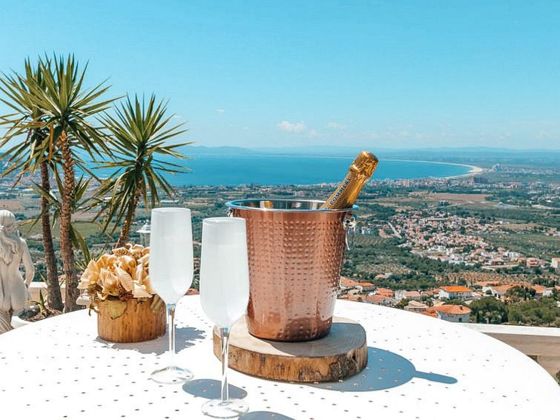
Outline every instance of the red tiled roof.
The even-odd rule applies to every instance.
[[[444,286],[440,288],[449,293],[464,293],[471,292],[471,289],[468,288],[463,286]]]
[[[428,306],[426,304],[412,300],[412,301],[409,302],[405,308],[408,307],[414,308],[412,307],[419,308],[426,308],[427,310]]]
[[[347,277],[341,277],[340,280],[340,284],[341,286],[349,288],[358,286],[359,284],[360,283],[356,281]]]
[[[492,286],[492,290],[500,294],[504,294],[510,289],[513,287],[515,287],[515,285],[510,284],[506,284],[504,285]]]
[[[431,309],[433,308],[429,308],[423,312],[421,312],[421,314],[432,317],[437,318],[437,314],[436,312]]]
[[[541,294],[545,293],[544,292],[547,288],[544,286],[536,284],[529,286],[530,288],[534,289],[536,293]]]
[[[379,295],[369,295],[365,297],[365,301],[370,303],[379,304],[384,302],[384,301],[389,298],[387,296]]]
[[[357,294],[350,294],[352,295],[347,295],[347,300],[352,301],[359,302],[363,302],[364,298],[364,296]]]
[[[388,297],[394,297],[394,291],[390,289],[384,288],[377,288],[376,290],[376,294]]]
[[[544,285],[533,284],[526,282],[517,282],[519,283],[507,284],[503,284],[491,287],[493,288],[491,289],[500,294],[505,294],[509,290],[514,287],[524,287],[532,289],[538,294],[542,294],[548,289]]]
[[[435,306],[430,308],[426,310],[426,312],[437,313],[443,313],[451,315],[466,315],[471,313],[471,309],[463,305],[449,305],[445,304],[443,305]]]

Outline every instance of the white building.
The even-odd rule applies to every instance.
[[[470,322],[470,317],[471,311],[468,307],[461,305],[438,305],[430,308],[424,312],[427,315],[435,317],[446,321],[453,322],[465,323]]]
[[[421,294],[417,291],[397,290],[394,295],[396,300],[399,301],[403,299],[415,300],[420,301],[421,299]]]
[[[462,286],[444,286],[440,288],[439,295],[439,299],[460,299],[464,300],[472,298],[472,292],[469,288]]]
[[[425,311],[429,308],[426,304],[412,300],[403,308],[408,311],[413,312],[421,313]]]

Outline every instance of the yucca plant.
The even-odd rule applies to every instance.
[[[50,192],[50,169],[44,145],[48,135],[43,124],[45,116],[43,112],[32,99],[30,92],[30,84],[40,89],[45,89],[45,85],[40,67],[31,65],[30,60],[25,60],[24,69],[24,74],[0,75],[0,90],[3,95],[0,99],[4,104],[8,106],[12,113],[0,117],[0,125],[6,126],[6,131],[0,139],[0,148],[6,148],[1,157],[6,158],[8,166],[1,175],[5,176],[13,172],[18,174],[17,183],[25,173],[34,172],[39,168],[41,176],[41,188],[45,191]],[[49,200],[41,198],[41,215],[42,237],[45,255],[47,294],[47,304],[51,309],[62,310],[63,304],[58,277],[57,264],[51,227]],[[45,60],[44,65],[49,68],[51,61]]]
[[[54,56],[48,63],[44,60],[39,60],[40,72],[45,87],[33,82],[29,86],[29,98],[41,111],[44,115],[38,126],[46,131],[46,141],[41,143],[42,152],[46,153],[49,160],[59,151],[61,158],[61,165],[64,177],[61,193],[60,224],[60,246],[66,285],[64,311],[77,310],[76,300],[79,294],[72,240],[71,220],[75,191],[75,161],[72,150],[77,149],[92,157],[102,152],[111,153],[105,144],[106,140],[101,130],[92,123],[92,117],[108,108],[114,99],[100,100],[110,87],[104,82],[86,90],[84,84],[87,66],[81,70],[73,55],[66,58]]]
[[[88,190],[92,179],[82,176],[76,180],[73,201],[71,204],[73,214],[88,207],[90,199],[87,195]],[[56,227],[59,223],[61,218],[63,204],[60,195],[57,195],[50,191],[44,189],[39,185],[35,185],[34,190],[44,199],[48,201],[52,211],[52,228]],[[74,248],[82,251],[85,266],[91,258],[90,251],[85,239],[76,226],[76,224],[72,224],[70,228],[70,237]],[[56,170],[55,173],[55,179],[59,191],[62,191],[63,185],[63,181]]]
[[[112,161],[101,164],[102,168],[115,169],[114,173],[103,182],[98,192],[98,197],[110,196],[102,211],[106,215],[105,230],[114,221],[113,230],[122,223],[117,247],[122,246],[127,242],[138,204],[143,199],[146,208],[153,207],[160,201],[160,191],[170,196],[174,195],[174,190],[163,175],[184,172],[183,166],[163,159],[166,158],[185,159],[185,156],[177,149],[191,143],[187,142],[168,144],[171,140],[185,132],[181,124],[171,124],[173,115],[167,113],[166,102],[159,101],[152,95],[148,101],[140,100],[136,95],[133,100],[129,97],[115,109],[115,115],[104,114],[102,121],[110,136],[110,143],[113,150]]]

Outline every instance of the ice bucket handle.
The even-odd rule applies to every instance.
[[[350,250],[353,243],[357,222],[355,217],[351,214],[346,214],[343,221],[343,226],[346,233],[345,237],[345,241],[346,249]]]

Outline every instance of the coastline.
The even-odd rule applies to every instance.
[[[256,165],[257,169],[248,174],[243,173],[245,167],[251,168],[253,162],[249,159],[228,159],[216,156],[209,159],[200,159],[196,168],[194,159],[189,166],[192,170],[188,178],[170,180],[171,184],[179,188],[187,188],[191,186],[227,186],[250,185],[272,186],[293,185],[309,186],[316,185],[334,185],[339,183],[341,179],[333,179],[332,173],[339,173],[341,177],[346,173],[348,166],[338,163],[335,168],[329,162],[321,162],[323,157],[311,157],[289,156],[295,160],[295,164],[287,157],[270,156],[273,160],[268,166]],[[385,167],[374,175],[373,182],[378,182],[404,180],[421,180],[425,179],[440,180],[459,178],[481,173],[485,170],[475,165],[459,163],[439,161],[404,159],[380,159],[392,169],[386,172]],[[301,172],[302,167],[307,167],[308,162],[301,162],[301,159],[309,159],[314,161],[307,171],[311,171],[316,175],[308,180],[305,172]],[[327,161],[333,162],[348,159],[341,157],[325,157]],[[286,176],[292,167],[300,171],[296,176]],[[456,168],[453,170],[438,170],[438,166]],[[215,176],[217,170],[224,175]],[[394,171],[397,166],[403,170]],[[435,168],[427,171],[426,167]],[[205,173],[211,175],[206,178]],[[259,182],[254,181],[259,178]]]
[[[280,162],[276,161],[267,166],[260,165],[254,173],[237,175],[253,165],[252,158],[258,159],[262,156],[240,159],[225,158],[221,156],[213,156],[209,159],[199,159],[196,166],[194,160],[190,161],[190,171],[170,177],[169,182],[177,188],[184,188],[200,186],[210,187],[247,185],[276,186],[299,185],[303,186],[320,185],[337,185],[348,169],[346,162],[337,164],[336,169],[326,162],[321,162],[323,157],[316,156],[303,158],[314,160],[313,167],[307,170],[321,174],[308,180],[305,172],[296,173],[296,176],[286,177],[292,167],[298,169],[306,166],[308,162],[291,162],[291,158],[302,160],[302,156],[280,156]],[[380,182],[406,180],[441,180],[467,177],[482,173],[487,169],[472,165],[452,162],[440,161],[405,159],[393,159],[387,158],[380,161],[388,163],[391,168],[389,172],[378,170],[370,182]],[[325,159],[331,161],[350,160],[345,157],[329,157]],[[451,171],[439,171],[438,166],[457,168]],[[111,176],[108,172],[99,171],[98,176],[102,177]],[[425,165],[435,169],[426,172]],[[340,178],[333,179],[333,173],[339,174]],[[417,164],[421,164],[417,173]],[[277,160],[278,156],[270,156]],[[395,172],[395,166],[400,169]]]
[[[474,165],[461,164],[457,164],[463,166],[470,168],[469,172],[465,174],[452,176],[444,177],[444,179],[462,178],[463,177],[472,176],[478,174],[484,173],[485,169],[482,168]]]
[[[436,161],[424,160],[402,159],[385,159],[386,161],[407,162],[417,162],[434,164],[447,165],[457,166],[462,167],[469,168],[468,172],[464,174],[445,176],[437,176],[425,177],[413,178],[416,179],[447,179],[460,178],[474,175],[482,173],[486,170],[475,165],[463,164],[454,162]]]
[[[349,159],[344,157],[311,157],[293,156],[287,157],[272,156],[268,157],[259,156],[243,157],[239,159],[222,156],[214,156],[190,161],[190,169],[189,174],[180,174],[171,178],[169,183],[179,188],[187,188],[191,186],[205,186],[209,187],[222,186],[254,185],[271,186],[294,185],[325,185],[338,184],[348,169]],[[381,158],[381,162],[388,165],[378,168],[373,178],[373,182],[404,180],[438,179],[442,180],[470,176],[483,172],[483,168],[473,165],[451,162],[424,160]],[[308,177],[306,171],[302,172],[302,168],[313,175]],[[340,174],[336,178],[332,174]]]

